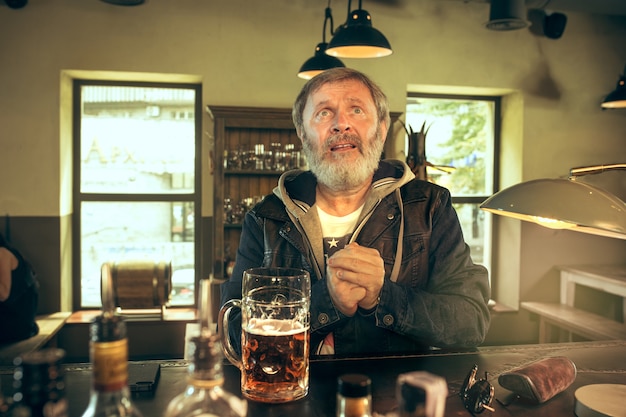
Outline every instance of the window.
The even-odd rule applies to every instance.
[[[426,159],[432,166],[427,168],[427,176],[430,181],[448,188],[452,195],[452,202],[459,216],[465,240],[470,247],[474,261],[483,265],[491,271],[491,246],[492,232],[491,217],[479,209],[479,205],[495,192],[499,138],[500,97],[440,95],[409,93],[407,98],[406,117],[406,125],[419,132],[423,126],[426,132],[425,149]]]
[[[75,308],[100,307],[100,267],[105,262],[138,261],[171,262],[172,270],[171,305],[194,305],[198,249],[195,243],[200,204],[199,167],[201,96],[200,86],[188,84],[122,83],[76,80],[74,84],[74,239],[73,244],[75,287],[80,289]]]

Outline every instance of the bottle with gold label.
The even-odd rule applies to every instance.
[[[141,412],[133,405],[128,384],[128,350],[125,320],[119,315],[103,313],[94,319],[90,326],[90,359],[92,366],[92,383],[89,404],[82,417],[114,417],[118,416],[131,417],[141,417]]]
[[[101,268],[102,314],[93,319],[90,325],[90,341],[89,348],[92,367],[92,381],[89,404],[82,417],[143,417],[132,401],[128,381],[128,349],[127,328],[123,317],[116,313],[113,300],[112,281],[110,266],[106,263]]]

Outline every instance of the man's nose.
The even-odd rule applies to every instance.
[[[334,118],[334,122],[332,127],[333,131],[338,132],[343,132],[348,131],[351,129],[351,125],[349,119],[346,115],[341,112],[338,112]]]

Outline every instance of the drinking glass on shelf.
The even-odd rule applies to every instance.
[[[268,150],[264,152],[263,157],[263,169],[266,170],[273,170],[273,154],[271,150]]]
[[[279,155],[277,155],[281,152],[282,148],[282,144],[279,142],[272,142],[270,146],[273,158],[272,161],[272,165],[271,170],[279,170],[278,167],[278,161]]]
[[[232,223],[233,209],[232,203],[230,198],[224,198],[223,206],[224,214],[224,222],[227,223]]]
[[[239,150],[230,150],[228,151],[226,167],[229,169],[234,170],[240,170],[242,167],[242,162]]]
[[[250,170],[255,169],[256,165],[256,158],[254,149],[249,149],[247,145],[240,145],[240,151],[242,162],[242,169],[246,170]]]
[[[264,165],[264,155],[265,153],[264,144],[255,144],[254,149],[255,170],[262,170]]]

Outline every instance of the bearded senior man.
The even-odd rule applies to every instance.
[[[222,304],[231,298],[241,298],[241,280],[244,269],[261,266],[280,266],[307,269],[311,275],[311,353],[344,355],[417,352],[434,347],[474,347],[483,342],[490,320],[487,304],[490,292],[486,269],[473,263],[447,189],[417,179],[405,163],[397,160],[380,160],[390,121],[387,97],[368,76],[352,69],[338,68],[326,71],[307,81],[293,105],[292,117],[311,171],[294,170],[284,173],[273,192],[246,214],[232,277],[222,286]],[[234,345],[240,348],[240,314],[231,313],[230,337]]]

